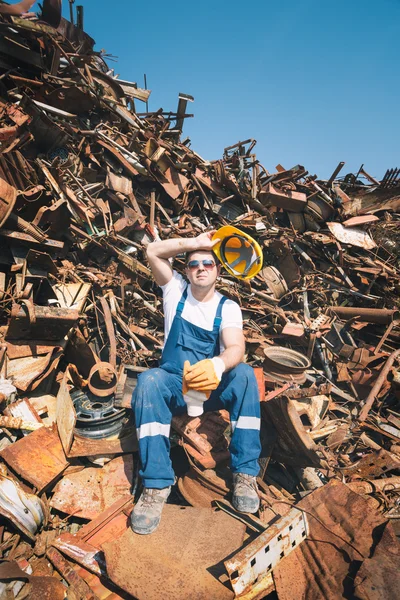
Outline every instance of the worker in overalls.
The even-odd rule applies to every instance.
[[[256,513],[259,507],[256,479],[259,469],[258,460],[260,453],[260,405],[258,388],[253,369],[244,363],[245,343],[242,328],[242,315],[239,305],[216,292],[215,285],[220,269],[212,250],[217,240],[212,241],[213,232],[209,232],[192,239],[172,239],[150,243],[147,248],[147,256],[155,281],[162,288],[165,324],[165,342],[160,367],[140,373],[131,403],[135,414],[141,465],[140,474],[145,487],[131,514],[131,524],[133,531],[139,534],[150,534],[159,524],[163,507],[169,495],[175,479],[169,454],[170,448],[169,436],[172,416],[187,413],[193,417],[205,412],[225,409],[229,412],[232,429],[230,449],[233,478],[233,505],[239,512]],[[189,283],[171,267],[169,259],[186,252],[186,275]]]

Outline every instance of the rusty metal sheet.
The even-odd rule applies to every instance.
[[[10,360],[17,358],[23,358],[35,356],[42,356],[52,352],[54,348],[59,348],[60,344],[57,342],[51,344],[45,341],[35,340],[16,340],[14,341],[5,341],[7,348],[7,355]]]
[[[399,542],[391,526],[386,524],[384,532],[371,557],[364,560],[355,578],[354,584],[355,596],[361,600],[372,600],[395,599],[400,597],[400,557]]]
[[[16,401],[9,405],[3,412],[4,415],[6,415],[17,418],[20,418],[26,421],[34,422],[39,423],[43,423],[37,412],[28,399],[24,399]]]
[[[355,227],[372,223],[378,221],[379,221],[379,217],[378,217],[374,215],[362,215],[364,216],[360,216],[352,217],[342,222],[343,226],[348,227]]]
[[[294,212],[299,212],[303,211],[307,203],[307,197],[305,193],[289,190],[281,190],[269,183],[263,188],[259,194],[260,201],[264,204],[268,203],[281,208]]]
[[[94,519],[113,504],[118,499],[130,493],[133,479],[133,456],[131,454],[115,458],[104,466],[87,468],[79,472],[64,476],[54,489],[54,494],[50,502],[52,507],[68,514],[87,519]]]
[[[217,578],[222,572],[217,564],[242,545],[246,526],[223,512],[199,508],[165,505],[160,526],[151,536],[139,536],[129,529],[117,540],[103,544],[108,574],[113,582],[139,600],[163,599],[186,600],[190,597],[196,598],[211,598],[215,600],[233,599],[233,592],[223,585]]]
[[[69,458],[85,456],[96,456],[131,453],[137,451],[138,447],[138,442],[135,428],[131,428],[122,431],[122,436],[118,439],[93,439],[85,438],[75,435],[73,441],[71,448],[67,455]]]
[[[358,477],[368,479],[380,477],[393,470],[400,468],[400,458],[395,454],[389,452],[382,448],[381,450],[368,454],[355,464],[349,467],[346,467],[340,470],[346,477]]]
[[[360,247],[366,249],[366,250],[375,248],[376,244],[373,240],[368,233],[361,229],[358,229],[354,227],[345,227],[340,223],[327,222],[327,226],[333,235],[338,241],[354,246]]]
[[[80,283],[57,284],[52,287],[62,308],[74,309],[81,312],[86,301],[92,284],[79,282]]]
[[[213,469],[201,469],[191,462],[190,470],[182,477],[178,478],[178,487],[183,496],[192,506],[196,507],[211,508],[213,500],[227,498],[230,492],[232,482],[231,477],[227,477],[227,473],[218,473]]]
[[[296,400],[291,400],[300,416],[307,415],[311,428],[314,429],[320,422],[325,415],[328,409],[330,401],[328,397],[324,395],[319,395],[311,397]]]
[[[1,450],[0,455],[5,462],[17,473],[37,488],[39,493],[62,473],[68,465],[56,428],[54,425],[51,429],[43,427],[31,433],[27,436],[17,441],[13,444]]]
[[[59,346],[55,346],[52,351],[45,355],[39,356],[29,356],[22,358],[18,358],[8,361],[7,366],[7,375],[18,389],[25,392],[36,389],[43,380],[53,374],[58,365],[60,359],[63,353]]]
[[[103,577],[101,578],[82,567],[75,564],[71,563],[72,567],[80,578],[86,582],[95,595],[96,600],[131,600],[131,597],[121,590],[119,590],[119,594],[116,590],[116,585],[109,582]]]
[[[359,561],[368,558],[385,521],[384,517],[370,506],[369,501],[351,491],[345,484],[334,480],[303,498],[296,506],[300,510],[305,510],[309,528],[308,539],[280,562],[273,572],[273,578],[279,600],[292,600],[299,598],[310,600],[335,600],[346,597],[355,597],[353,575],[359,565]]]
[[[22,581],[27,582],[29,589],[23,590],[23,593],[28,592],[27,596],[23,595],[30,600],[62,600],[66,599],[67,589],[56,577],[42,576],[32,576],[21,569],[15,561],[2,561],[0,564],[0,581]]]
[[[7,333],[7,340],[17,339],[62,340],[68,332],[77,322],[79,315],[77,310],[69,308],[45,307],[31,304],[32,312],[26,303],[22,305],[14,304],[12,308],[10,321]]]

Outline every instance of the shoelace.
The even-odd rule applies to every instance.
[[[147,491],[143,494],[142,503],[144,507],[150,507],[157,502],[157,490],[145,490]]]
[[[251,487],[255,489],[256,489],[256,483],[252,476],[251,475],[243,474],[240,474],[236,475],[236,484],[239,485],[243,485]]]

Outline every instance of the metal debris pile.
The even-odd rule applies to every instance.
[[[116,77],[83,29],[83,9],[79,6],[77,24],[61,19],[60,1],[44,2],[42,15],[12,16],[0,13],[0,359],[1,371],[0,392],[0,596],[7,598],[183,598],[262,598],[275,589],[279,598],[398,598],[399,557],[395,533],[400,515],[399,227],[400,169],[389,169],[381,181],[364,171],[342,177],[343,162],[323,181],[299,165],[270,172],[258,161],[253,138],[227,147],[221,160],[205,161],[181,134],[191,96],[180,94],[176,112],[147,110],[150,91]],[[264,269],[253,281],[241,283],[224,273],[217,288],[242,306],[249,364],[255,368],[262,400],[262,446],[259,485],[262,507],[259,518],[235,514],[229,502],[231,483],[228,465],[229,416],[224,410],[196,418],[174,417],[172,440],[179,479],[171,504],[167,504],[159,530],[151,536],[134,536],[127,522],[138,486],[137,441],[129,403],[138,372],[157,365],[163,342],[161,298],[145,259],[145,245],[156,239],[191,236],[231,223],[255,237],[264,250]],[[173,265],[182,272],[183,257]]]

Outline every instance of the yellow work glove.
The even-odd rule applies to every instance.
[[[225,369],[225,365],[222,359],[218,357],[215,357],[211,359],[205,359],[198,362],[191,366],[187,365],[188,361],[185,362],[183,380],[183,387],[193,390],[204,392],[210,392],[216,389],[220,382]]]

